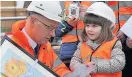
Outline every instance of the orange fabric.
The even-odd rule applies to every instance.
[[[80,37],[79,35],[77,39],[77,35],[75,36],[76,35],[65,34],[67,35],[63,36],[62,41],[62,43],[69,42],[74,42],[79,41],[78,38],[80,39]],[[73,29],[73,30],[78,29],[84,29],[84,25],[83,21],[79,21],[77,25],[77,29],[75,26]],[[80,7],[81,6],[85,6],[89,7],[91,4],[91,2],[89,1],[81,1]],[[73,1],[65,1],[64,4],[65,8],[67,9],[71,3]],[[66,11],[66,14],[68,14],[68,11]]]
[[[114,11],[116,18],[118,18],[118,11],[116,10]]]
[[[70,35],[66,34],[67,35],[63,36],[62,41],[62,43],[69,42],[74,42],[78,41],[77,36]]]
[[[122,27],[125,23],[127,21],[123,20],[120,20],[120,26]]]
[[[64,6],[66,10],[66,14],[67,16],[69,12],[68,9],[72,1],[65,1],[64,4]]]
[[[83,21],[79,21],[77,25],[77,29],[84,29],[84,25]]]
[[[68,8],[72,1],[65,1],[64,4],[65,9],[69,9]]]
[[[75,35],[66,34],[65,36],[63,36],[63,38],[62,38],[62,43],[65,43],[65,42],[76,42],[76,41],[79,41],[79,39],[81,40],[79,35],[77,39],[77,35],[75,36]],[[72,1],[66,1],[64,2],[64,6],[66,8],[66,16],[68,14],[68,9],[70,4],[71,4]],[[73,28],[74,31],[75,29],[83,29],[84,27],[83,21],[80,21],[78,22],[77,28],[75,27]],[[81,3],[80,6],[86,6],[89,7],[91,5],[91,2],[90,1],[81,1]],[[78,38],[79,38],[79,39]]]
[[[81,40],[79,34],[77,39],[77,34],[76,36],[74,35],[67,34],[63,36],[62,39],[62,43],[69,42],[74,42],[79,41],[78,38]],[[84,29],[84,25],[83,21],[79,21],[77,25],[77,29],[75,26],[73,29],[73,30],[78,29],[82,29],[83,30]]]
[[[81,1],[81,4],[79,5],[89,7],[91,4],[91,2],[89,1]]]
[[[119,15],[126,15],[128,14],[129,15],[130,14],[131,16],[132,12],[132,6],[127,7],[123,6],[125,7],[121,6],[120,6],[118,10],[114,10],[114,12],[117,19],[119,17]],[[127,20],[119,20],[120,23],[116,23],[116,24],[120,24],[118,25],[116,25],[116,27],[113,32],[114,34],[118,34],[117,33],[122,26],[123,26],[126,21]],[[108,1],[108,5],[111,7],[116,6],[118,6],[119,1]],[[119,14],[118,16],[118,11],[119,13]],[[120,27],[118,26],[120,25]],[[117,21],[117,20],[116,19],[116,21]]]
[[[124,20],[120,20],[120,27],[119,24],[114,25],[116,26],[113,32],[115,35],[119,30],[123,25],[124,25],[126,21]]]
[[[25,26],[25,22],[27,21],[23,20],[19,20],[21,21],[18,21],[12,24],[12,32],[15,32],[19,30],[23,30],[21,29]]]
[[[125,14],[132,14],[132,6],[128,7],[121,7],[119,8],[120,14],[120,15]]]
[[[60,76],[62,77],[67,73],[71,71],[66,67],[64,63],[62,63],[58,66],[53,69],[52,68],[55,61],[58,57],[54,52],[54,51],[51,46],[49,42],[47,44],[43,45],[41,45],[38,56],[38,60],[40,61],[51,69],[55,72]],[[23,32],[22,33],[19,29],[15,29],[17,30],[13,30],[17,32],[13,32],[12,36],[12,40],[14,40],[17,44],[23,48],[30,54],[33,56],[34,56],[34,52],[32,48],[30,46],[26,37]],[[20,20],[18,23],[19,23],[18,25],[16,21],[17,26],[19,26],[20,22]],[[16,27],[19,28],[21,27]]]
[[[80,47],[81,58],[84,59],[85,59],[89,56],[91,56],[92,52],[94,52],[92,56],[93,57],[102,58],[108,60],[111,58],[111,52],[113,47],[117,40],[117,38],[115,38],[111,41],[105,42],[96,50],[95,51],[90,48],[86,43],[85,41]],[[121,77],[122,73],[120,72],[111,74],[100,73],[96,74],[92,74],[92,77]],[[89,57],[84,63],[85,64],[89,63],[90,61]]]
[[[108,4],[110,6],[117,6],[118,5],[118,1],[109,1]]]

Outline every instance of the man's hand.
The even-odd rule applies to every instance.
[[[123,44],[123,42],[124,42],[126,38],[125,39],[125,34],[121,31],[120,30],[117,34],[117,38],[119,38]]]
[[[129,48],[132,48],[132,39],[128,38],[127,37],[126,44]]]
[[[85,14],[88,7],[84,6],[80,6],[80,19],[83,19]]]

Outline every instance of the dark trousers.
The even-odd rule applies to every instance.
[[[132,48],[130,48],[126,46],[125,47],[124,45],[123,50],[125,54],[126,60],[126,64],[122,72],[122,77],[131,77],[131,72],[132,74],[131,70],[132,72]]]

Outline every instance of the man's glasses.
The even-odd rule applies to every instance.
[[[41,21],[35,17],[36,19],[44,25],[49,29],[51,30],[55,29],[55,27],[46,25],[46,24]]]

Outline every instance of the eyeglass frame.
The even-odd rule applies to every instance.
[[[54,28],[55,27],[51,28],[53,27],[47,25],[38,19],[39,18],[33,17],[36,19],[44,25],[49,29],[52,31]]]

